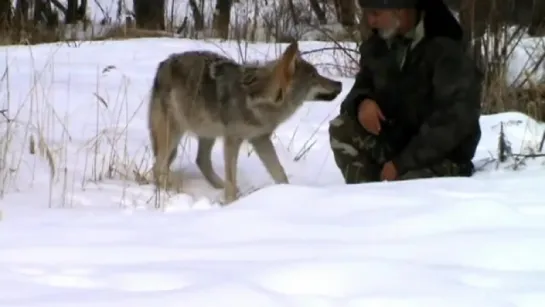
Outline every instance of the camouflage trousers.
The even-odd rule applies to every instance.
[[[330,144],[336,164],[340,170],[347,184],[380,181],[380,175],[383,165],[391,159],[395,153],[388,144],[384,142],[376,136],[369,133],[356,121],[344,115],[340,115],[330,121],[329,126]],[[458,176],[462,173],[459,165],[448,160],[446,160],[430,166],[415,170],[411,170],[403,174],[399,174],[397,180],[406,180],[424,178],[454,176]]]

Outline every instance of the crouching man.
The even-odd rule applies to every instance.
[[[448,176],[472,176],[474,169],[472,161],[482,133],[479,126],[482,75],[473,61],[466,53],[462,45],[462,28],[442,0],[359,0],[373,34],[360,46],[360,69],[352,89],[342,103],[340,115],[331,121],[329,130],[331,146],[336,163],[348,184],[386,180],[399,180]]]

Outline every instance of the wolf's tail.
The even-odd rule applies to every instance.
[[[179,101],[180,97],[176,92],[176,86],[177,82],[174,70],[182,68],[174,66],[179,65],[179,61],[171,57],[158,64],[152,86],[151,91],[149,107],[149,126],[152,133],[157,121],[164,121],[158,124],[165,124],[170,126],[170,128],[176,127],[181,130],[184,125],[185,121]]]
[[[168,103],[165,100],[168,96],[171,90],[171,85],[172,75],[170,67],[167,60],[162,61],[158,64],[152,85],[150,101],[150,106],[157,104],[164,104]]]
[[[157,129],[160,125],[165,124],[171,107],[169,104],[169,100],[171,96],[172,84],[171,80],[172,78],[171,69],[167,59],[158,64],[151,89],[148,108],[148,125],[151,143],[153,151],[156,152],[157,148],[156,139],[159,135],[154,135],[161,129]]]

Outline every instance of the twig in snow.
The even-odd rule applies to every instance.
[[[13,121],[10,118],[9,119],[6,113],[8,112],[8,109],[2,109],[1,111],[0,109],[0,114],[5,118],[8,123],[10,123]]]

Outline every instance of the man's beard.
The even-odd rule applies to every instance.
[[[378,32],[379,34],[383,39],[388,40],[394,37],[397,33],[400,26],[400,21],[398,18],[394,18],[394,25],[391,27],[387,29],[379,29]]]

